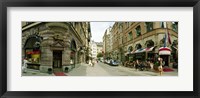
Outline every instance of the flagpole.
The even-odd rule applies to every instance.
[[[168,38],[167,36],[168,39],[167,39],[170,45],[171,43],[170,31],[169,33],[167,22],[166,23],[167,34]]]
[[[167,33],[166,31],[167,36],[168,36],[166,40],[168,40],[169,44],[171,44],[170,34],[169,34],[167,22],[166,21],[166,25]],[[168,67],[170,64],[170,55],[168,58]],[[167,43],[166,42],[166,44],[167,44]]]

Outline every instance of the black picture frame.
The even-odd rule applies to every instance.
[[[199,65],[200,64],[199,55],[200,39],[199,41],[200,35],[200,34],[198,34],[200,30],[200,0],[97,0],[42,0],[1,0],[0,3],[0,59],[0,96],[3,98],[31,98],[35,97],[44,98],[80,98],[85,97],[90,98],[97,97],[126,98],[182,98],[199,98],[199,92],[200,94],[199,87],[199,76],[200,72]],[[193,91],[108,91],[110,92],[102,91],[69,91],[65,92],[49,91],[41,91],[43,92],[35,91],[37,92],[29,91],[7,91],[7,62],[9,62],[7,58],[7,7],[193,7],[193,47],[193,58],[194,56],[193,63],[194,68],[193,71],[193,87]]]

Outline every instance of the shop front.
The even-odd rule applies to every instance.
[[[160,48],[159,49],[159,55],[163,60],[165,63],[164,67],[165,66],[168,66],[169,68],[170,62],[171,49],[167,47],[162,47]]]
[[[146,53],[145,49],[141,49],[143,48],[139,49],[134,52],[135,58],[135,60],[145,61],[146,57]]]
[[[151,60],[153,62],[155,62],[157,58],[156,56],[157,54],[155,50],[157,46],[152,46],[154,47],[146,48],[146,59]]]
[[[39,36],[33,35],[29,37],[26,41],[23,49],[25,50],[23,51],[25,55],[24,54],[24,59],[27,59],[28,61],[27,66],[28,64],[27,68],[34,69],[35,69],[39,70],[40,64],[40,58],[41,54],[40,47],[41,38]]]

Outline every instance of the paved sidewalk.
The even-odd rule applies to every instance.
[[[22,76],[56,76],[52,73],[53,74],[43,73],[42,73],[38,70],[31,69],[27,69],[27,72],[26,73],[22,72]]]
[[[133,72],[136,74],[137,72],[138,76],[160,76],[159,73],[153,70],[149,70],[149,71],[136,71],[136,69],[135,68],[129,68],[129,67],[126,67],[121,65],[119,67],[120,67],[126,70],[126,71]],[[174,69],[172,68],[174,71],[170,71],[170,72],[163,72],[162,76],[178,76],[178,70],[177,69]],[[137,76],[137,75],[136,76]]]

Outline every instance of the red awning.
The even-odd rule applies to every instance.
[[[31,52],[26,52],[26,54],[40,54],[40,51],[29,51]]]
[[[144,49],[148,52],[151,51],[157,46],[155,46],[153,47]]]
[[[159,48],[159,55],[171,55],[171,49],[167,47],[163,47]]]

